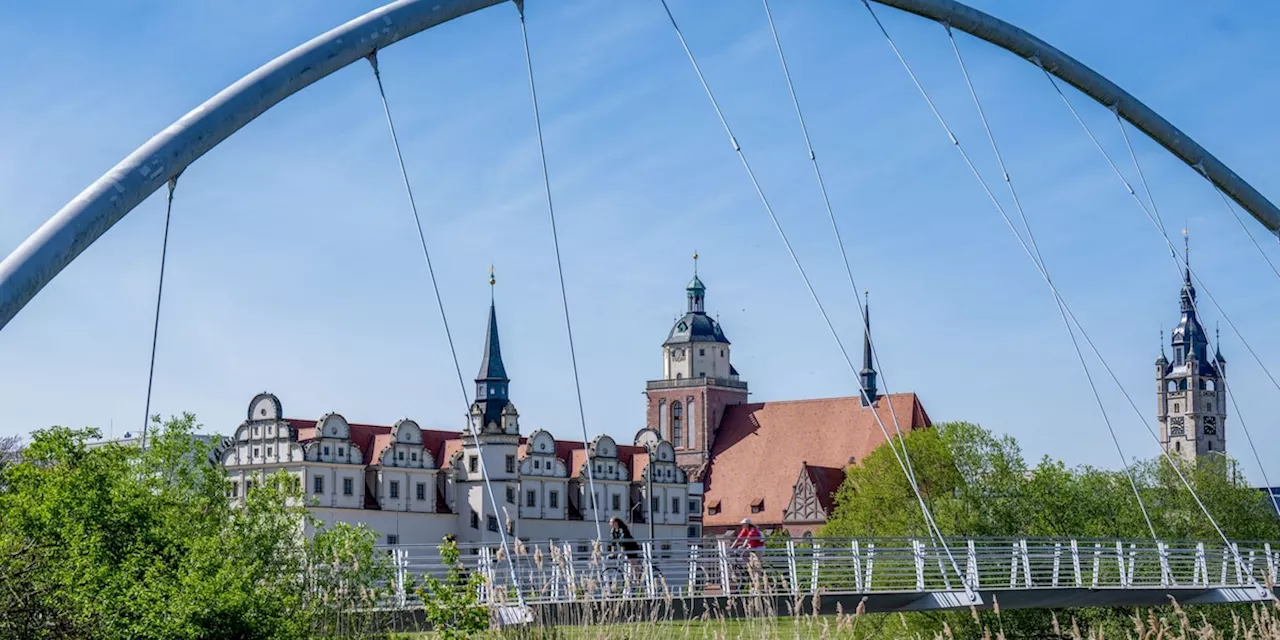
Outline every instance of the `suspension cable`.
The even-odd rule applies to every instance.
[[[1216,185],[1214,185],[1210,182],[1218,196],[1223,202],[1226,209],[1230,212],[1253,245],[1266,262],[1274,274],[1280,279],[1280,271],[1262,248],[1260,244],[1245,224],[1243,219],[1222,190]]]
[[[516,0],[524,50],[543,180],[552,237],[572,369],[578,410],[583,438],[584,450],[590,447],[575,349],[558,235],[543,134],[525,17],[523,0]],[[590,504],[594,520],[597,540],[603,540],[600,515],[601,505],[596,493],[593,467],[588,449],[586,469],[591,500]],[[653,518],[652,496],[647,496],[649,504],[649,518]]]
[[[870,405],[869,396],[845,347],[809,279],[762,188],[746,156],[737,140],[680,29],[666,1],[660,0],[675,33],[734,150],[741,162],[754,188],[756,193],[816,306],[849,369],[857,382],[861,398]],[[939,538],[957,576],[970,598],[976,597],[968,576],[960,570],[955,558],[937,526],[919,488],[912,474],[908,472],[904,457],[892,443],[893,439],[880,416],[873,408],[871,412],[890,447],[893,454],[909,483],[921,508],[927,528],[932,528]]]
[[[1162,230],[1153,213],[1136,193],[1116,164],[1071,103],[1052,74],[1037,59],[1032,61],[1040,68],[1075,119],[1079,123],[1128,192],[1157,229],[1170,251],[1176,267],[1184,266],[1188,275],[1196,281],[1200,281],[1198,276],[1192,271],[1185,257],[1179,257],[1167,234]],[[1231,544],[1229,540],[1177,463],[1171,456],[1132,399],[1112,372],[1112,377],[1148,432],[1159,446],[1162,456],[1168,463],[1209,521],[1237,562],[1243,562],[1237,550]],[[1234,331],[1234,325],[1226,315],[1208,290],[1202,283],[1203,290]],[[1237,335],[1252,354],[1252,349],[1236,329]],[[1249,579],[1255,587],[1261,588],[1250,573]],[[1259,363],[1270,378],[1270,374],[1258,358]],[[1104,361],[1104,366],[1110,372]]]
[[[1234,393],[1230,391],[1226,384],[1226,380],[1215,359],[1214,364],[1215,371],[1218,371],[1221,382],[1224,386],[1224,392],[1235,407],[1236,417],[1246,437],[1247,442],[1263,477],[1266,486],[1271,487],[1270,482],[1251,434],[1243,417],[1235,403]],[[1117,114],[1116,119],[1123,136],[1136,170],[1148,195],[1148,199],[1151,204],[1154,221],[1160,221],[1161,217],[1157,207],[1152,199],[1138,158],[1130,141],[1124,121]],[[1274,271],[1274,266],[1259,245],[1220,190],[1214,184],[1214,188],[1255,246]],[[1209,343],[1206,332],[1206,341],[1215,353],[1220,353],[1220,336],[1216,334],[1213,342]],[[1177,252],[1170,246],[1171,257],[1174,261],[1175,269],[1180,270]],[[1274,495],[1269,493],[1275,509],[1280,515],[1280,503]],[[1199,315],[1198,303],[1193,299],[1190,300],[1194,312]],[[1156,229],[1167,239],[1167,233],[1162,224]],[[1189,256],[1184,256],[1183,261],[1189,270]],[[1206,295],[1210,294],[1205,288]],[[1204,356],[1210,357],[1208,353]]]
[[[1044,261],[1020,198],[1008,172],[1007,167],[965,62],[956,42],[950,25],[942,23],[946,32],[973,103],[978,114],[1019,219],[1026,233],[1026,242],[1023,241],[1016,227],[1012,223],[1005,210],[988,190],[988,194],[1008,227],[1015,235],[1024,250],[1035,265],[1052,293],[1060,317],[1067,332],[1096,404],[1119,456],[1145,522],[1153,539],[1158,539],[1151,519],[1141,495],[1129,460],[1120,444],[1113,424],[1103,402],[1069,319],[1067,304],[1053,282]],[[935,109],[934,112],[947,130],[954,145],[965,158],[966,163],[987,190],[986,183],[969,160],[963,148]],[[931,100],[917,80],[917,86],[926,100]],[[894,46],[895,51],[906,66],[905,60]],[[877,24],[885,31],[877,18]]]
[[[147,444],[148,430],[151,419],[150,410],[153,386],[162,298],[167,255],[167,248],[174,195],[177,181],[182,171],[167,180],[167,196],[159,274],[157,289],[147,387],[145,402],[144,421],[142,432],[141,447],[145,451]]]
[[[850,288],[857,305],[860,316],[864,317],[867,312],[863,299],[857,295],[858,290],[844,241],[837,222],[821,170],[811,139],[776,26],[773,17],[768,0],[762,0],[765,13],[800,128],[814,172],[816,183],[822,198]],[[906,449],[905,437],[893,402],[886,402],[890,411],[890,415],[898,440],[898,445],[905,453]],[[872,360],[876,367],[881,369],[879,375],[886,396],[890,395],[888,383],[881,366],[875,344],[868,330],[866,338],[871,347]],[[915,482],[915,474],[909,455],[903,455],[907,473]],[[929,534],[936,544],[935,532],[930,529]],[[891,447],[895,446],[890,438],[889,443]]]
[[[471,404],[444,308],[442,298],[430,255],[421,218],[412,189],[379,69],[376,50],[368,56],[375,77],[406,194],[414,220],[423,256],[429,275],[464,403],[468,430],[476,446],[481,476],[495,518],[502,512],[496,499],[487,469],[482,443],[469,411]],[[507,563],[519,603],[523,607],[525,598],[519,586],[520,581],[508,543],[505,527],[499,525],[500,546]]]

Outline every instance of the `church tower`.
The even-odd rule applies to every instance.
[[[1180,296],[1181,318],[1171,336],[1172,362],[1166,357],[1163,344],[1156,365],[1158,403],[1157,408],[1163,446],[1170,455],[1192,462],[1203,456],[1226,453],[1225,423],[1226,417],[1225,360],[1219,350],[1211,355],[1206,333],[1198,317],[1195,292],[1188,263]]]
[[[655,430],[675,446],[677,462],[694,482],[701,479],[725,407],[746,402],[748,394],[747,382],[741,380],[730,360],[730,344],[717,321],[705,312],[706,288],[697,273],[697,254],[694,254],[694,275],[686,288],[687,310],[675,323],[662,347],[663,370],[662,379],[646,382],[647,427]]]

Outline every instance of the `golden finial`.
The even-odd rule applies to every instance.
[[[694,261],[694,274],[696,277],[697,273],[697,263],[699,256],[696,250],[695,251],[692,256],[692,257]]]
[[[491,265],[489,272],[489,284],[493,287],[496,283],[494,267]]]

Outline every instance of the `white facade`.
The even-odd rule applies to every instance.
[[[629,523],[636,538],[647,538],[653,518],[653,535],[658,538],[684,538],[690,522],[690,491],[684,472],[676,466],[674,448],[653,430],[641,430],[632,446],[619,446],[610,436],[600,436],[590,443],[559,442],[542,429],[521,438],[514,406],[506,403],[501,422],[481,426],[477,440],[463,433],[422,430],[413,420],[402,420],[391,426],[351,425],[340,414],[330,413],[315,421],[284,419],[279,400],[266,392],[251,400],[248,417],[217,452],[229,476],[233,498],[242,499],[268,476],[282,470],[292,475],[321,526],[341,522],[367,526],[378,533],[378,544],[434,544],[450,533],[461,542],[498,543],[498,528],[527,541],[595,538],[597,517],[606,536],[609,518],[616,516]],[[483,480],[487,474],[496,505],[491,500]],[[594,507],[588,497],[593,481],[597,498]]]

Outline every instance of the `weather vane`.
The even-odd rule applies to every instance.
[[[695,250],[692,256],[694,263],[693,262],[694,270],[694,275],[697,276],[697,263],[699,256],[696,250]]]

